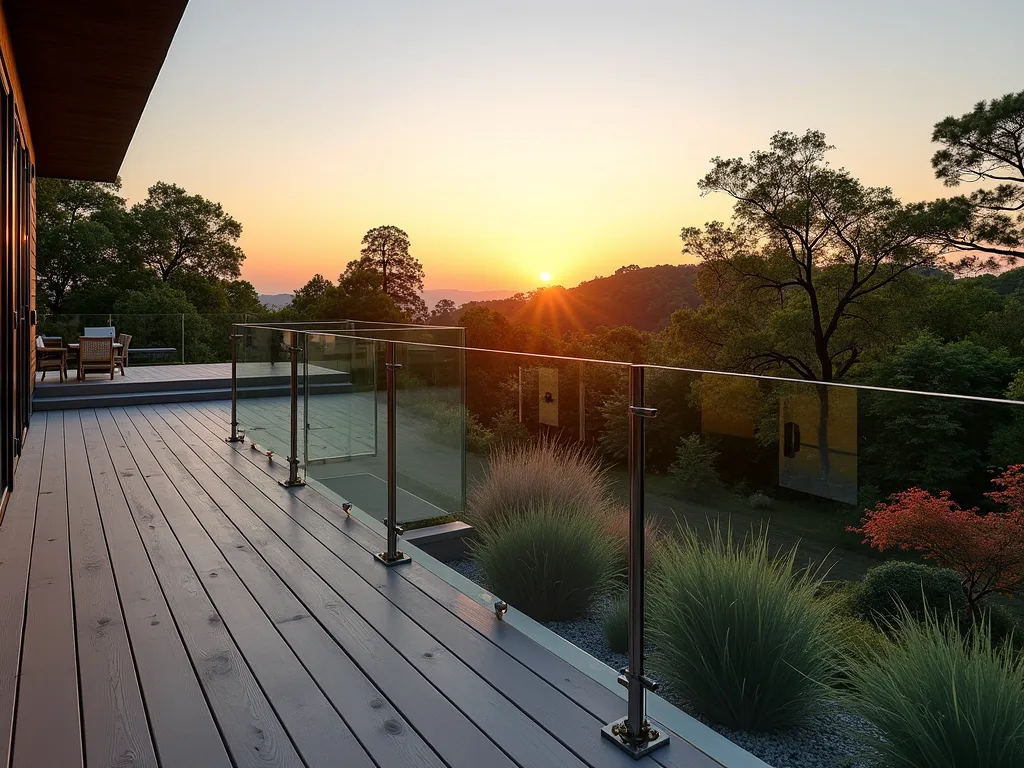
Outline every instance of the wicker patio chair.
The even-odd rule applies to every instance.
[[[114,362],[113,339],[109,337],[98,338],[94,337],[81,337],[79,345],[78,379],[83,381],[89,372],[99,372],[108,373],[113,380],[115,369]]]
[[[42,373],[41,380],[45,380],[45,376],[48,371],[58,371],[60,381],[64,381],[67,375],[66,371],[67,361],[67,350],[63,345],[62,338],[45,338],[38,335],[36,347],[36,370]]]
[[[132,337],[133,336],[123,333],[118,336],[118,342],[122,345],[120,349],[115,349],[114,354],[114,359],[115,367],[120,369],[123,377],[125,374],[125,368],[128,362],[128,353]]]

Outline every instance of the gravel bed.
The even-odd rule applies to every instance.
[[[767,734],[736,731],[708,722],[691,711],[686,702],[675,696],[669,687],[662,684],[659,694],[735,743],[775,768],[872,768],[874,762],[860,758],[864,751],[855,734],[870,732],[871,725],[861,718],[844,711],[837,703],[831,702],[808,724],[799,728]],[[570,621],[545,622],[544,626],[616,670],[626,666],[626,656],[612,651],[603,635],[600,618],[609,603],[607,599],[598,603],[589,615]],[[457,560],[446,564],[475,583],[485,585],[481,570],[470,560]]]

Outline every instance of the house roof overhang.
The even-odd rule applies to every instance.
[[[101,181],[115,180],[163,63],[188,0],[2,0],[34,152],[38,176]]]

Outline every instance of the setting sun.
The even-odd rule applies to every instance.
[[[544,283],[550,282],[551,278],[551,274],[547,271],[540,273],[539,278]]]

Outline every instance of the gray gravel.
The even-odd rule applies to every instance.
[[[842,710],[838,703],[831,702],[807,726],[766,734],[737,731],[708,722],[690,710],[688,705],[663,684],[659,694],[735,743],[776,768],[872,768],[873,762],[863,758],[864,749],[855,734],[870,732],[871,726],[864,719]],[[590,614],[575,620],[543,623],[547,628],[615,669],[626,666],[626,656],[612,651],[603,635],[600,618],[610,602],[606,600],[598,603]],[[471,560],[458,560],[446,564],[476,584],[486,585],[481,571]]]

